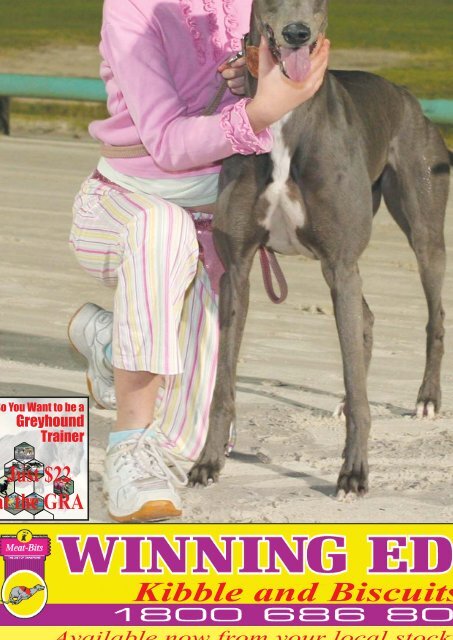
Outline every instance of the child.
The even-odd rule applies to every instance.
[[[321,84],[327,64],[329,44],[326,40],[312,58],[311,72],[301,84],[286,79],[275,64],[264,39],[260,48],[258,89],[254,99],[237,98],[244,93],[244,59],[238,60],[219,73],[220,64],[240,50],[242,35],[248,31],[252,0],[105,0],[100,49],[102,57],[101,74],[107,88],[109,118],[90,124],[90,134],[105,145],[96,171],[84,182],[75,200],[71,242],[81,266],[105,284],[115,287],[113,315],[93,304],[84,305],[71,320],[68,334],[75,347],[88,359],[88,383],[93,397],[104,407],[117,408],[117,419],[110,436],[105,465],[105,487],[109,494],[109,515],[119,522],[156,520],[181,515],[181,502],[176,489],[188,481],[176,458],[195,460],[204,445],[215,378],[218,340],[217,297],[199,257],[196,225],[210,218],[214,212],[221,159],[234,154],[268,153],[272,146],[271,125],[314,94]],[[230,86],[214,115],[202,115],[219,87],[222,74]]]

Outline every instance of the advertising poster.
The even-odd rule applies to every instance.
[[[363,346],[372,353],[366,384],[372,425],[368,443],[369,489],[365,496],[336,491],[346,440],[344,376],[354,376],[357,366],[344,370],[334,309],[337,290],[332,295],[311,250],[284,251],[277,257],[289,290],[283,305],[268,300],[269,280],[256,255],[251,272],[248,312],[237,365],[235,413],[226,461],[217,482],[207,481],[205,486],[177,486],[183,513],[153,522],[119,522],[111,518],[105,472],[106,452],[117,412],[96,402],[86,360],[68,341],[68,323],[88,301],[112,312],[115,287],[102,285],[78,264],[68,243],[74,199],[83,181],[99,166],[99,144],[87,133],[88,123],[106,118],[98,50],[103,0],[0,0],[0,450],[0,640],[389,640],[453,640],[453,197],[443,206],[449,179],[448,151],[436,163],[431,156],[434,135],[409,118],[407,139],[387,140],[385,163],[378,152],[391,124],[408,114],[389,107],[377,125],[371,116],[383,93],[366,94],[365,132],[344,114],[344,98],[326,100],[326,113],[317,119],[309,109],[292,132],[293,157],[280,138],[272,162],[282,170],[256,171],[244,187],[278,185],[285,197],[270,190],[268,206],[285,207],[286,215],[267,225],[280,243],[289,242],[285,229],[310,223],[315,232],[350,251],[361,230],[362,213],[344,212],[342,178],[357,169],[361,136],[368,135],[370,157],[387,170],[373,182],[372,197],[379,206],[358,264],[363,288]],[[448,148],[453,149],[453,90],[451,38],[453,3],[447,0],[401,0],[254,1],[271,13],[295,7],[314,28],[326,29],[331,43],[329,69],[371,72],[407,88],[436,122]],[[182,119],[200,114],[199,96],[214,97],[221,75],[204,94],[204,80],[181,71],[189,59],[214,68],[237,50],[233,36],[242,24],[243,0],[148,0],[106,0],[110,5],[142,14],[151,4],[178,23],[194,42],[187,48],[173,30],[159,32],[183,91],[189,91],[196,109],[177,113]],[[312,219],[308,195],[299,210],[294,177],[308,153],[312,167],[304,175],[323,212],[334,202],[338,217]],[[404,173],[407,200],[397,202],[394,164],[402,159],[417,163],[422,156],[426,172]],[[346,139],[348,149],[337,172],[319,174],[318,146],[331,158]],[[419,193],[434,205],[408,230],[407,209]],[[344,351],[351,337],[354,314],[339,328]],[[300,71],[300,58],[286,51],[283,69]],[[202,136],[193,143],[207,152],[217,142]],[[122,94],[113,89],[110,108],[124,108]],[[87,194],[82,208],[89,218],[93,202]],[[146,73],[125,75],[144,86]],[[194,460],[177,460],[188,475]],[[156,57],[142,57],[143,64],[155,69]],[[274,294],[286,286],[273,275]],[[237,296],[247,295],[242,281]],[[212,385],[213,370],[203,384]],[[349,428],[349,450],[355,432]]]

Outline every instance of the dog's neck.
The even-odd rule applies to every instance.
[[[308,158],[312,149],[316,149],[319,145],[319,133],[322,129],[328,115],[327,97],[329,90],[329,78],[326,76],[325,80],[316,94],[309,100],[305,102],[292,111],[286,118],[285,130],[287,146],[293,153],[297,147],[304,149],[304,153]]]

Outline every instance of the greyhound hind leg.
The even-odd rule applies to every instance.
[[[441,299],[441,291],[444,278],[446,262],[444,234],[444,220],[448,193],[449,175],[448,153],[439,135],[432,125],[428,125],[424,151],[410,148],[409,142],[402,140],[397,143],[391,164],[385,170],[382,183],[385,202],[392,216],[408,238],[409,243],[416,256],[420,276],[428,307],[428,314],[425,371],[417,399],[417,416],[431,418],[439,411],[441,404],[441,389],[440,378],[441,364],[444,351],[444,312]]]

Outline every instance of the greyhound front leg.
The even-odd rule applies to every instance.
[[[248,308],[249,296],[249,274],[254,254],[231,266],[222,278],[220,288],[220,306],[219,310],[220,322],[220,342],[216,382],[210,412],[208,435],[204,447],[198,460],[190,472],[189,481],[191,485],[199,484],[207,485],[209,480],[218,481],[220,472],[225,464],[225,455],[229,439],[231,425],[235,418],[235,388],[237,360]]]
[[[365,368],[366,376],[368,376],[368,372],[371,361],[373,344],[373,334],[374,316],[364,297],[362,299],[363,323],[363,342],[364,350]],[[345,419],[346,413],[346,398],[345,396],[335,409],[333,416],[337,418]]]
[[[343,456],[344,462],[338,479],[337,490],[339,497],[349,493],[364,495],[368,489],[368,472],[367,445],[371,422],[366,386],[366,366],[364,354],[363,333],[364,324],[362,302],[362,287],[357,265],[339,265],[331,266],[323,265],[323,272],[331,290],[343,362],[344,379],[346,394],[346,442]]]

